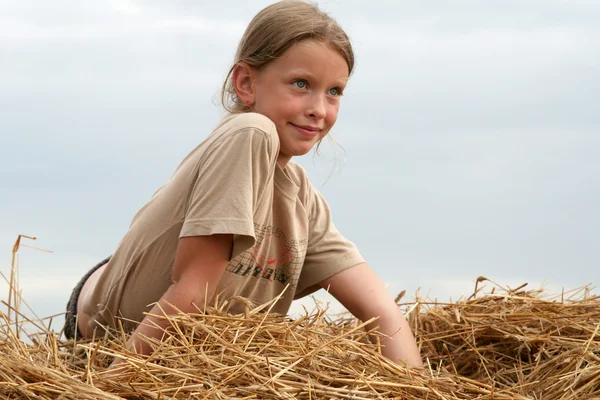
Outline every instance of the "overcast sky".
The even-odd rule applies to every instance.
[[[572,288],[599,281],[600,161],[600,3],[595,0],[404,2],[377,0],[331,0],[319,2],[351,35],[357,56],[357,67],[344,96],[333,138],[346,149],[337,155],[342,164],[333,165],[333,146],[323,145],[324,155],[298,159],[331,204],[335,223],[357,246],[394,293],[421,290],[444,301],[468,293],[479,274],[503,284]],[[0,0],[0,269],[8,274],[12,245],[18,233],[38,236],[35,245],[52,250],[53,254],[21,249],[20,279],[24,297],[41,316],[62,312],[73,285],[92,265],[113,252],[136,211],[171,174],[183,157],[209,134],[224,112],[214,101],[246,24],[270,1],[67,1]]]

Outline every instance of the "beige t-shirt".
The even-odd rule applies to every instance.
[[[178,239],[182,237],[229,233],[234,235],[232,256],[218,287],[220,301],[236,296],[246,297],[258,305],[277,297],[289,285],[271,312],[286,314],[293,300],[307,295],[319,289],[319,282],[343,270],[363,262],[363,258],[353,244],[341,235],[332,222],[329,207],[325,200],[310,183],[303,168],[291,162],[283,169],[277,163],[279,140],[275,125],[266,117],[259,114],[247,113],[226,116],[210,135],[183,160],[172,176],[135,215],[129,229],[121,241],[92,292],[89,308],[84,310],[91,318],[89,328],[116,327],[115,315],[121,317],[126,330],[133,330],[137,324],[128,320],[140,322],[155,302],[159,300],[172,283],[171,275]],[[234,313],[243,312],[243,305],[234,303],[229,311]]]

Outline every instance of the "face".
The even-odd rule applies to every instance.
[[[292,157],[307,154],[317,142],[326,136],[336,121],[340,104],[340,98],[347,83],[349,75],[348,65],[344,57],[330,45],[320,42],[305,40],[290,48],[280,57],[255,74],[252,84],[253,94],[253,110],[270,118],[276,126],[280,140],[279,164],[284,166]]]

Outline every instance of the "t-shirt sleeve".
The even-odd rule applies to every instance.
[[[189,199],[184,221],[179,237],[198,236],[229,233],[234,235],[232,259],[255,244],[254,215],[262,196],[267,193],[264,189],[273,179],[277,150],[271,135],[258,128],[249,127],[240,129],[227,135],[209,147],[199,163],[197,175]]]
[[[309,197],[308,201],[309,223],[309,236],[306,256],[294,298],[297,299],[308,295],[320,289],[319,283],[328,278],[344,270],[364,262],[364,259],[354,244],[340,233],[333,222],[330,208],[323,196],[309,183]]]

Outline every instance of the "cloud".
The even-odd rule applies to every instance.
[[[196,16],[189,16],[167,19],[158,21],[152,26],[156,29],[171,34],[218,34],[221,38],[225,35],[237,38],[241,37],[246,25],[240,21],[214,20],[204,18]]]
[[[81,277],[75,274],[69,275],[63,275],[57,276],[46,276],[28,277],[17,282],[20,289],[21,295],[26,302],[42,303],[48,299],[53,298],[68,298],[70,294],[64,289],[68,287],[74,287]],[[0,287],[0,298],[5,299],[8,297],[9,287],[5,280]]]
[[[513,277],[520,280],[581,284],[600,279],[597,268],[600,187],[598,183],[600,146],[597,94],[600,90],[600,16],[596,2],[532,1],[428,3],[342,1],[321,3],[346,27],[355,44],[358,66],[344,97],[333,137],[346,148],[346,160],[341,173],[326,180],[333,166],[317,156],[314,166],[311,156],[299,159],[330,203],[337,226],[356,243],[372,265],[386,280],[408,279],[396,288],[430,290],[433,295],[442,297],[469,290],[476,275]],[[50,259],[28,260],[22,275],[25,290],[56,301],[61,310],[74,278],[113,250],[134,213],[169,176],[182,158],[210,132],[223,112],[212,102],[230,65],[239,36],[254,14],[272,1],[230,3],[186,1],[142,1],[83,2],[58,0],[50,5],[24,0],[0,5],[0,50],[7,55],[0,64],[0,189],[2,193],[0,244],[9,252],[17,232],[38,234],[56,253]]]
[[[136,4],[130,1],[119,0],[99,6],[88,4],[70,8],[69,2],[63,6],[71,9],[71,18],[67,20],[51,17],[44,12],[42,18],[36,18],[36,11],[25,13],[21,10],[10,17],[0,17],[0,46],[37,46],[50,43],[61,46],[71,43],[87,44],[104,43],[108,40],[122,39],[128,42],[135,38],[139,41],[147,37],[155,38],[159,35],[179,35],[183,34],[206,35],[217,35],[221,38],[239,38],[245,27],[245,22],[220,18],[208,18],[191,15],[165,15],[158,10]]]
[[[89,269],[99,261],[92,256],[72,251],[60,251],[53,254],[34,250],[25,246],[54,247],[49,239],[40,237],[39,241],[22,240],[23,245],[17,254],[15,274],[16,286],[19,294],[17,303],[13,302],[13,306],[18,303],[21,314],[32,319],[49,317],[56,314],[64,313],[68,299],[74,286]],[[8,301],[10,272],[10,259],[5,263],[0,264],[3,277],[0,277],[0,300]],[[52,328],[58,331],[62,328],[64,318],[61,314],[52,320]],[[0,234],[0,243],[14,242],[16,236],[9,238]],[[6,312],[6,306],[1,306],[2,310]],[[51,321],[45,320],[46,327]],[[9,252],[1,252],[9,256]],[[61,250],[61,246],[56,246]]]
[[[395,298],[402,290],[406,292],[400,303],[411,303],[419,299],[420,301],[441,303],[465,301],[474,293],[476,276],[455,276],[451,278],[439,279],[433,279],[423,282],[419,279],[410,278],[405,281],[385,281],[388,292]],[[478,284],[478,298],[491,293],[493,289],[496,294],[503,293],[507,290],[520,288],[525,291],[540,291],[540,296],[549,299],[560,298],[562,292],[566,293],[565,298],[573,295],[577,296],[581,289],[589,283],[565,282],[549,282],[537,279],[529,280],[519,280],[518,278],[495,275],[489,278],[493,281],[483,281]],[[348,312],[343,305],[324,290],[321,290],[310,296],[294,301],[290,309],[290,315],[297,317],[313,312],[317,309],[327,309],[327,314],[332,315]],[[593,285],[590,289],[594,289]]]
[[[489,3],[484,3],[473,0],[464,0],[459,2],[407,3],[391,1],[378,1],[377,8],[357,0],[348,0],[343,2],[324,2],[323,6],[331,10],[342,24],[347,26],[356,21],[365,21],[372,24],[396,24],[399,30],[417,30],[422,29],[438,31],[442,34],[449,32],[495,29],[502,28],[536,28],[541,26],[564,25],[575,25],[597,30],[596,20],[600,13],[594,0],[581,0],[567,3],[560,0],[536,0],[524,2],[516,0]]]
[[[118,13],[129,15],[138,14],[141,12],[141,7],[135,2],[131,0],[113,0],[112,3],[113,9]]]

